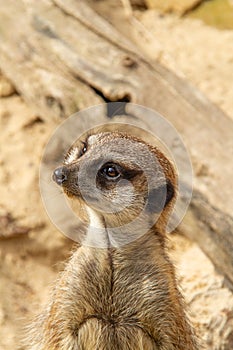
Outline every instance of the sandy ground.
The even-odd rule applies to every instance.
[[[0,98],[0,194],[0,223],[6,219],[6,214],[10,213],[15,220],[15,226],[27,228],[30,232],[11,239],[0,239],[0,350],[12,350],[18,347],[23,324],[34,314],[47,299],[50,288],[70,251],[72,244],[68,239],[62,236],[50,222],[43,207],[40,196],[38,182],[39,167],[44,147],[56,125],[52,122],[46,122],[38,118],[17,95]],[[199,88],[213,101],[224,109],[229,115],[233,117],[233,91],[232,87],[233,75],[233,54],[232,49],[233,31],[222,31],[206,26],[195,20],[181,19],[171,16],[161,17],[154,10],[142,13],[137,13],[137,17],[150,32],[155,43],[154,57],[159,56],[169,64],[176,66],[180,74],[185,74],[190,81]],[[176,264],[178,277],[189,307],[189,313],[204,347],[209,350],[231,350],[233,346],[233,295],[224,284],[223,278],[215,272],[212,264],[195,244],[178,235],[172,235],[170,246],[171,255]],[[7,231],[3,223],[0,236]]]

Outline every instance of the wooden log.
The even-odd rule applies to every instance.
[[[232,237],[233,220],[232,216],[210,204],[205,195],[195,189],[190,207],[185,218],[177,230],[183,234],[191,240],[196,242],[211,260],[219,273],[224,275],[226,283],[229,288],[233,289],[232,276],[233,256],[232,251],[233,235]]]
[[[167,118],[173,124],[183,137],[192,157],[195,175],[194,186],[194,195],[189,214],[181,227],[185,234],[197,241],[202,249],[207,253],[221,273],[225,275],[228,281],[233,284],[233,263],[232,259],[233,243],[233,204],[231,190],[233,184],[232,169],[233,147],[233,123],[224,113],[211,103],[196,89],[157,62],[149,62],[132,43],[125,39],[108,23],[99,16],[83,1],[68,0],[64,1],[58,0],[24,0],[0,0],[0,69],[14,84],[16,88],[37,113],[44,118],[64,118],[84,107],[105,101],[129,101],[144,105],[156,110]]]

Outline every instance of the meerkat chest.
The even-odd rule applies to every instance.
[[[141,276],[137,266],[122,265],[109,254],[108,251],[95,251],[92,255],[80,257],[73,266],[72,275],[67,291],[69,291],[69,295],[63,296],[69,299],[69,308],[66,312],[71,313],[72,309],[72,318],[69,326],[81,346],[80,349],[96,349],[100,350],[121,349],[138,349],[155,350],[159,349],[155,339],[155,332],[151,330],[149,326],[153,311],[153,295],[151,291],[152,283],[149,276]]]
[[[79,258],[74,264],[68,290],[70,299],[72,299],[80,319],[95,318],[114,324],[126,324],[144,327],[143,323],[150,319],[156,312],[157,305],[156,304],[158,297],[160,300],[160,306],[165,289],[164,281],[152,264],[142,265],[132,260],[127,261],[123,261],[111,254],[106,250],[93,250],[91,254],[85,255]],[[80,308],[77,304],[81,305],[81,309],[82,315],[80,315]]]

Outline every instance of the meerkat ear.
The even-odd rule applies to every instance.
[[[149,212],[154,213],[158,213],[162,211],[168,204],[174,196],[175,192],[174,188],[170,180],[168,179],[167,179],[165,184],[162,185],[157,188],[152,190],[149,194],[147,207]]]

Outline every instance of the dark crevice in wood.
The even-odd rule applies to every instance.
[[[129,94],[128,93],[124,93],[126,94],[121,98],[113,98],[111,99],[105,95],[104,94],[102,91],[92,86],[90,86],[95,92],[95,93],[103,99],[106,103],[113,102],[130,102],[131,100],[131,98]]]
[[[189,8],[184,11],[181,15],[181,17],[183,17],[197,9],[203,5],[203,2],[207,2],[211,0],[200,0],[200,1],[195,4],[194,4]]]

